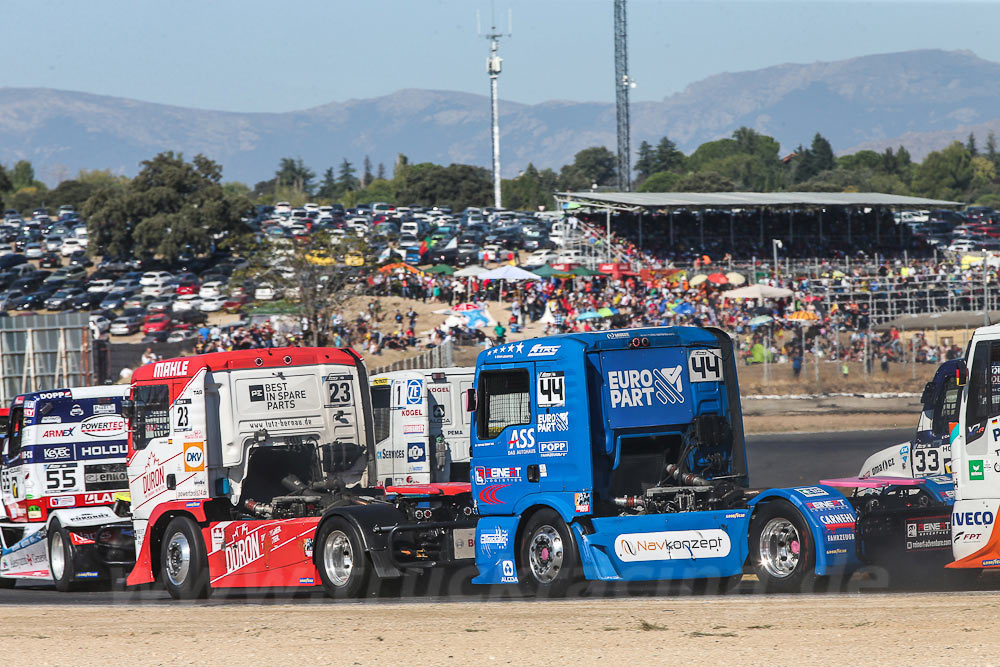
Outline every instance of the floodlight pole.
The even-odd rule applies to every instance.
[[[484,36],[490,40],[490,55],[487,61],[487,71],[490,79],[491,93],[491,121],[492,143],[492,159],[494,194],[494,205],[497,209],[502,207],[500,164],[500,145],[498,95],[498,78],[501,71],[502,59],[498,56],[499,40],[504,34],[499,32],[495,26],[491,26],[490,33]]]

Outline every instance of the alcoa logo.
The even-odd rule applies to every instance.
[[[653,405],[653,396],[661,405],[684,403],[682,372],[682,367],[678,365],[671,368],[609,371],[607,376],[611,407],[648,407]]]

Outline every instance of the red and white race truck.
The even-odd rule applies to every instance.
[[[320,348],[274,348],[215,353],[154,363],[140,368],[133,374],[131,394],[122,409],[129,422],[128,472],[137,561],[127,580],[129,585],[148,583],[159,577],[174,598],[204,597],[212,588],[321,585],[312,557],[316,526],[325,510],[334,505],[372,502],[383,493],[366,489],[374,460],[369,454],[373,439],[368,375],[360,357],[350,349]]]

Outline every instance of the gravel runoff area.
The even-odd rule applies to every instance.
[[[995,664],[1000,653],[1000,634],[990,631],[1000,594],[992,593],[944,593],[635,598],[581,600],[448,603],[333,603],[223,606],[186,605],[112,606],[2,606],[0,613],[13,664],[54,665],[107,665],[109,656],[125,664],[289,664],[383,665],[596,664],[664,664],[693,661],[698,664],[837,665],[862,661],[865,665]]]

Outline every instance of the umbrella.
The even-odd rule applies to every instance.
[[[379,272],[386,273],[398,269],[404,269],[412,273],[420,274],[422,271],[406,263],[399,262],[397,263],[389,264],[378,269]]]
[[[742,274],[734,272],[730,272],[725,274],[729,281],[730,285],[741,285],[746,282],[746,278]]]
[[[606,307],[602,307],[597,311],[599,316],[604,317],[612,317],[615,313],[610,309]]]
[[[586,267],[581,266],[572,270],[571,272],[574,276],[581,277],[604,275],[599,271],[594,270]]]
[[[692,314],[695,310],[694,306],[687,302],[683,302],[678,304],[672,308],[673,312],[678,315],[687,315]]]
[[[753,317],[749,321],[749,326],[754,327],[770,323],[773,321],[773,317],[769,315],[761,315]]]
[[[817,321],[820,319],[817,314],[809,311],[797,311],[786,317],[789,320],[806,322]]]
[[[538,280],[539,275],[521,268],[507,264],[495,269],[479,274],[480,279],[516,281],[533,280]]]
[[[535,274],[540,277],[571,277],[573,272],[562,271],[555,269],[547,264],[532,271]]]
[[[814,295],[810,295],[803,297],[802,301],[809,303],[809,302],[820,301],[822,300],[822,297]]]
[[[793,294],[792,290],[781,288],[772,287],[765,285],[755,284],[749,286],[732,290],[723,294],[727,298],[761,299],[766,298],[779,298],[788,297]]]
[[[442,264],[438,264],[428,269],[427,268],[427,272],[437,274],[445,274],[450,275],[455,273],[456,269],[448,265]]]
[[[689,285],[693,287],[701,284],[705,282],[709,277],[704,274],[697,274],[689,281]]]
[[[836,270],[831,273],[832,277],[836,278],[840,278],[845,277],[845,273],[839,270]]]
[[[487,271],[484,267],[477,265],[470,265],[458,271],[453,276],[460,277],[475,277]]]
[[[729,280],[725,274],[719,273],[712,273],[707,276],[707,280],[712,283],[718,285],[728,284]]]
[[[586,312],[579,313],[576,317],[577,320],[583,320],[596,319],[601,317],[599,313],[595,311],[584,311]]]

